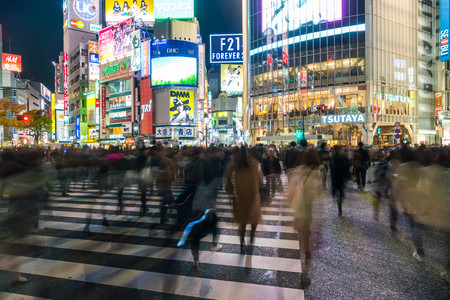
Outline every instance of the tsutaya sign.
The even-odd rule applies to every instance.
[[[384,100],[381,93],[377,93],[374,97],[378,100],[383,100],[393,102],[411,103],[411,98],[406,96],[395,95],[391,94],[384,94]]]
[[[322,124],[326,124],[345,123],[363,123],[367,120],[365,114],[343,114],[341,115],[334,115],[322,116],[321,119]]]

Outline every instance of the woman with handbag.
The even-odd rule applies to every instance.
[[[232,195],[233,203],[233,211],[235,220],[239,225],[241,252],[244,253],[244,241],[246,228],[247,224],[251,224],[250,241],[253,246],[256,229],[258,224],[261,220],[260,187],[262,186],[262,171],[257,160],[249,156],[247,147],[241,146],[239,150],[234,153],[227,172],[227,192]]]
[[[321,177],[319,171],[320,161],[317,153],[312,149],[303,152],[302,158],[302,164],[294,170],[288,187],[288,200],[291,208],[295,209],[295,215],[293,225],[294,229],[299,232],[301,239],[300,248],[304,250],[305,261],[301,280],[303,286],[309,285],[311,280],[307,276],[307,272],[309,268],[311,257],[310,240],[312,217],[312,203],[321,196],[322,188]]]

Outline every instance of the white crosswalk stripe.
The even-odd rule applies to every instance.
[[[147,195],[148,213],[143,217],[139,216],[140,204],[140,194],[136,185],[126,187],[123,196],[125,208],[122,215],[116,215],[117,205],[117,189],[100,196],[91,186],[82,191],[80,184],[72,184],[70,195],[64,198],[54,191],[49,200],[42,205],[40,213],[40,225],[46,229],[15,241],[7,241],[5,248],[0,248],[0,270],[11,271],[14,263],[20,264],[21,272],[33,275],[33,281],[60,280],[66,285],[73,285],[77,282],[84,282],[96,285],[99,289],[111,286],[120,289],[133,289],[182,297],[196,297],[214,299],[304,299],[304,293],[300,285],[301,263],[299,257],[298,233],[292,228],[293,210],[286,206],[284,195],[277,193],[271,203],[262,207],[263,223],[258,225],[253,250],[249,246],[244,254],[240,253],[238,226],[234,223],[229,197],[223,190],[219,191],[216,208],[218,217],[219,243],[224,246],[221,252],[213,252],[211,235],[201,240],[200,265],[198,270],[192,267],[192,255],[189,247],[177,248],[175,243],[182,235],[169,227],[176,222],[176,211],[169,210],[169,220],[167,225],[160,225],[159,208],[161,201],[153,194]],[[0,297],[6,299],[25,299],[43,296],[30,292],[23,296],[10,291],[0,290]],[[86,216],[91,216],[90,235],[83,234]],[[180,193],[184,188],[178,180],[173,187],[174,194]],[[13,251],[15,246],[19,249],[29,247],[40,254],[35,254],[31,251]],[[102,226],[103,214],[107,217],[110,227]],[[286,184],[284,175],[281,180]],[[0,207],[0,211],[5,211],[4,207]],[[250,242],[246,236],[246,243]]]

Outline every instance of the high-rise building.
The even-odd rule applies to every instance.
[[[434,24],[436,5],[434,1],[401,0],[397,1],[379,0],[368,1],[360,0],[335,0],[279,1],[263,0],[259,1],[248,1],[247,14],[249,21],[247,34],[249,51],[248,65],[250,83],[247,118],[251,141],[287,142],[296,138],[294,133],[299,126],[304,126],[306,138],[313,144],[326,139],[331,144],[356,144],[359,140],[369,144],[392,144],[402,142],[419,142],[434,143],[436,134],[434,124],[434,96],[436,73],[434,38],[436,31],[425,24]]]

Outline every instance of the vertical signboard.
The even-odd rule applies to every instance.
[[[63,57],[63,67],[64,85],[64,115],[67,116],[68,116],[68,56],[67,52],[64,52]]]
[[[199,85],[198,99],[201,100],[205,99],[205,45],[200,43],[199,47],[199,51],[198,72],[198,87]]]
[[[441,6],[440,13],[440,60],[442,61],[446,61],[450,60],[448,40],[449,39],[450,23],[450,0],[441,0],[440,5]]]
[[[141,33],[140,29],[136,29],[131,35],[132,52],[131,59],[131,67],[133,72],[139,71],[141,63],[140,62],[141,55],[140,52],[140,33]]]
[[[148,77],[150,74],[150,40],[146,40],[141,43],[141,77]]]
[[[104,86],[102,86],[101,93],[101,122],[102,134],[106,134],[106,87]]]
[[[76,138],[79,139],[80,139],[80,117],[78,116],[76,117],[75,117],[76,133]]]
[[[56,64],[55,75],[55,90],[57,94],[63,94],[64,92],[64,78],[63,65],[61,64]]]
[[[89,80],[99,80],[100,75],[99,74],[99,46],[97,42],[90,41],[88,44],[89,60]]]
[[[150,78],[146,78],[141,80],[141,134],[144,135],[149,134],[153,134],[153,118],[152,95],[152,90],[150,86]]]

